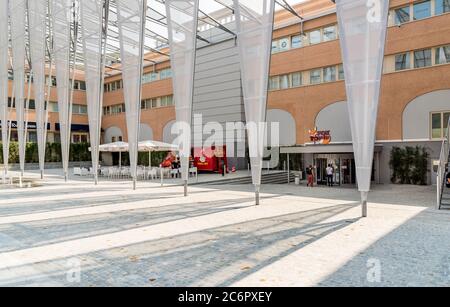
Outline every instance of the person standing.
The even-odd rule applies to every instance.
[[[334,178],[334,169],[332,165],[330,164],[329,164],[326,170],[327,176],[327,184],[329,187],[333,187],[334,183],[333,176]]]
[[[312,188],[313,186],[314,188],[314,169],[312,165],[311,165],[306,169],[307,179],[308,181],[307,186]]]

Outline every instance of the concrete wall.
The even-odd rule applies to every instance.
[[[383,143],[383,149],[380,156],[380,171],[381,169],[380,177],[381,183],[386,184],[391,183],[391,178],[392,172],[389,165],[390,159],[390,155],[393,147],[399,147],[403,148],[409,146],[411,147],[420,146],[426,147],[430,157],[428,164],[429,165],[428,182],[430,184],[436,184],[436,174],[432,173],[432,161],[439,159],[441,148],[441,142],[430,142],[403,142]]]
[[[207,141],[213,141],[218,145],[226,144],[231,142],[236,145],[233,151],[231,147],[227,147],[230,165],[240,168],[246,168],[246,163],[241,159],[235,159],[231,157],[238,156],[237,148],[245,148],[245,131],[239,129],[235,134],[234,138],[227,138],[227,134],[225,133],[226,123],[234,123],[236,122],[245,123],[245,113],[242,94],[239,58],[237,46],[234,39],[227,39],[227,40],[208,46],[198,49],[197,53],[194,89],[193,112],[195,118],[199,118],[198,115],[202,115],[202,122],[194,123],[193,127],[194,131],[193,134],[194,138],[203,142]],[[205,125],[208,123],[214,123],[223,129],[224,133],[217,135],[213,125],[211,131],[205,131]],[[240,156],[245,155],[242,149],[239,153]],[[237,139],[238,136],[244,136]]]
[[[142,123],[140,125],[139,137],[139,141],[145,141],[154,140],[153,131],[153,130],[148,124]]]
[[[119,128],[115,126],[113,126],[106,129],[104,135],[104,143],[111,143],[113,137],[124,136],[122,130]]]
[[[431,130],[431,112],[450,111],[450,90],[446,90],[434,91],[423,95],[416,98],[407,105],[403,114],[403,136],[405,140],[429,139]]]
[[[349,119],[348,107],[346,102],[342,101],[330,105],[321,110],[316,119],[316,125],[319,131],[324,131],[331,130],[332,142],[352,142],[352,137]]]

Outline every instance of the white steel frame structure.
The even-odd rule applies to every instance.
[[[0,47],[7,51],[1,63],[3,86],[7,83],[9,70],[14,72],[14,93],[16,103],[19,140],[21,151],[21,170],[23,175],[25,164],[25,149],[26,127],[30,92],[25,96],[25,77],[28,72],[30,83],[34,82],[36,101],[40,170],[43,177],[48,116],[48,105],[50,100],[51,82],[47,84],[47,94],[44,81],[56,73],[60,129],[64,178],[68,180],[73,95],[76,72],[84,71],[86,76],[88,109],[94,176],[98,167],[103,89],[104,77],[123,72],[128,134],[134,189],[136,185],[137,150],[139,131],[142,72],[145,66],[154,66],[171,58],[174,74],[174,92],[178,121],[191,125],[193,86],[197,41],[201,41],[203,46],[211,43],[198,32],[199,22],[216,28],[238,38],[243,66],[243,83],[248,122],[261,124],[265,121],[268,72],[274,9],[275,3],[302,19],[286,0],[255,1],[211,0],[206,4],[200,0],[15,0],[2,1],[9,4],[5,13],[15,27],[10,27],[4,18],[2,28],[8,29],[0,39],[4,42]],[[252,161],[254,182],[257,188],[257,204],[259,192],[263,140],[265,131],[260,125],[254,132],[249,132],[249,142],[255,157]],[[247,17],[242,20],[238,18],[238,25],[242,30],[238,35],[215,19],[210,13],[222,9]],[[184,143],[182,154],[182,177],[187,191],[187,182],[191,141],[190,132]],[[243,58],[250,56],[245,48],[250,46],[260,48],[264,56],[261,61],[248,61]],[[7,88],[4,87],[1,117],[2,122],[9,122]],[[7,125],[3,124],[2,135],[6,140],[3,153],[7,158],[10,132]],[[265,10],[259,15],[240,6],[250,7],[260,2],[265,4]],[[252,26],[262,40],[255,42],[246,42]],[[259,85],[258,93],[249,93],[248,83],[257,81]],[[248,16],[258,18],[265,23],[262,28],[250,23]],[[254,109],[250,96],[259,97],[258,110]],[[187,36],[184,42],[177,41],[179,30]],[[251,80],[252,70],[262,72],[259,77]],[[20,12],[13,14],[16,6],[20,8]],[[8,172],[6,160],[4,175]],[[95,175],[95,183],[99,182]]]

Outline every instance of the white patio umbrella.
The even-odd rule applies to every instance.
[[[141,152],[148,152],[149,154],[149,167],[151,167],[151,153],[153,152],[174,151],[179,151],[179,147],[176,145],[171,144],[162,142],[149,140],[150,141],[143,141],[139,142],[138,147],[138,151]]]
[[[122,152],[127,152],[129,151],[129,147],[128,143],[124,142],[112,142],[114,143],[103,144],[99,146],[99,152],[118,152],[119,154],[119,166],[121,167]],[[91,151],[91,148],[89,148],[89,151]]]

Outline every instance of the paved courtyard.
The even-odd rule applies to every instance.
[[[350,189],[309,188],[284,185],[268,185],[263,187],[262,206],[253,206],[252,186],[195,186],[190,188],[190,195],[186,198],[182,196],[183,188],[178,186],[161,187],[158,183],[139,183],[137,191],[132,191],[130,182],[102,182],[96,187],[91,182],[75,180],[65,183],[56,175],[48,178],[42,186],[28,189],[0,189],[0,286],[270,286],[450,286],[450,212],[434,210],[434,191],[433,187],[377,186],[371,196],[368,219],[361,219],[357,193]]]

